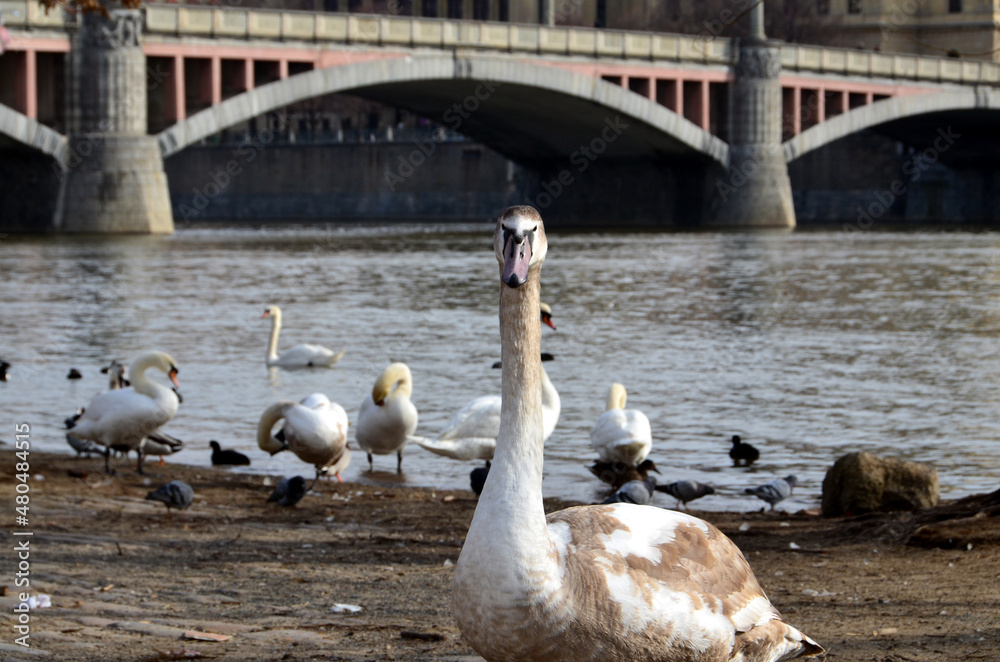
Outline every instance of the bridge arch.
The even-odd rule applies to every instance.
[[[65,167],[67,154],[67,138],[58,132],[15,110],[4,105],[0,104],[0,134],[9,138],[16,142],[32,148],[54,158],[61,166]]]
[[[926,94],[897,97],[882,100],[836,116],[812,127],[783,143],[784,159],[789,163],[806,154],[857,132],[894,121],[933,113],[960,110],[1000,110],[1000,91],[984,88],[962,88],[935,94]]]
[[[346,92],[408,108],[425,116],[456,121],[452,127],[513,159],[525,161],[567,158],[580,144],[615,132],[614,154],[632,157],[694,152],[723,166],[727,165],[729,145],[691,122],[655,102],[599,78],[506,57],[436,54],[408,56],[318,69],[278,81],[228,99],[162,131],[157,137],[164,158],[198,141],[244,121],[303,100],[337,92]],[[479,107],[472,113],[455,113],[456,102],[464,99]]]

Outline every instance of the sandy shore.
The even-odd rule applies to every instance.
[[[15,526],[15,452],[7,445],[0,454],[3,477],[2,612],[5,623],[0,658],[7,660],[157,660],[209,658],[221,660],[478,660],[455,628],[450,611],[450,580],[476,501],[471,492],[323,483],[294,510],[265,503],[272,478],[173,464],[149,467],[161,475],[146,482],[126,469],[114,478],[102,475],[102,460],[36,453],[30,455],[32,478],[28,527]],[[725,531],[745,553],[770,598],[790,622],[829,648],[828,660],[894,662],[1000,659],[1000,517],[983,517],[948,530],[936,529],[918,538],[953,549],[906,545],[911,517],[827,521],[811,514],[697,513]],[[14,530],[30,531],[30,592],[51,595],[52,607],[30,611],[30,649],[15,645],[16,563]],[[173,478],[191,483],[198,497],[190,511],[168,517],[162,505],[142,499],[150,489]],[[335,613],[337,603],[361,606],[358,613]],[[226,641],[202,641],[199,631],[227,636]],[[553,501],[546,506],[555,510],[569,504]]]

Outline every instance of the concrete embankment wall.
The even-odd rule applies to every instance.
[[[516,204],[521,170],[496,153],[473,143],[424,141],[403,143],[268,145],[251,142],[238,146],[201,146],[189,148],[166,160],[166,167],[176,223],[197,220],[409,220],[462,221],[490,219],[508,204]]]

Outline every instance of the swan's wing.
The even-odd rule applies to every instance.
[[[563,583],[584,588],[577,598],[587,600],[586,608],[605,612],[589,619],[592,625],[609,629],[609,634],[620,637],[624,631],[633,641],[670,642],[671,647],[690,647],[693,657],[713,651],[720,658],[730,659],[728,651],[744,650],[744,659],[784,659],[780,651],[820,652],[821,648],[798,631],[781,622],[780,614],[769,602],[739,549],[716,528],[701,520],[679,513],[648,506],[614,505],[571,508],[548,515],[549,529],[563,572]],[[646,656],[657,651],[642,651]]]
[[[281,353],[277,361],[278,365],[299,366],[326,366],[331,365],[342,356],[343,352],[338,354],[323,346],[311,344],[300,344]]]
[[[591,442],[602,462],[624,462],[630,464],[637,464],[645,458],[651,447],[651,430],[648,419],[643,413],[637,410],[625,410],[615,409],[604,412],[598,419],[591,431]]]
[[[467,437],[449,440],[429,439],[410,435],[408,439],[419,445],[423,448],[439,455],[459,460],[492,460],[495,452],[497,438]]]
[[[460,411],[456,413],[439,436],[438,440],[444,440],[470,438],[491,438],[495,441],[499,434],[501,402],[500,396],[485,396],[473,400],[465,405]]]
[[[305,407],[311,409],[317,409],[330,406],[331,402],[325,394],[316,392],[318,393],[313,393],[307,396],[300,401],[300,404]]]
[[[135,446],[139,444],[142,438],[170,420],[174,412],[162,406],[152,399],[129,388],[105,391],[94,398],[86,408],[82,416],[74,422],[72,429],[75,436],[84,439],[89,439],[104,445],[121,444]]]
[[[606,411],[600,416],[590,432],[592,446],[598,453],[602,461],[613,461],[613,458],[607,456],[609,450],[620,440],[630,438],[625,428],[626,421],[624,411],[619,409]]]

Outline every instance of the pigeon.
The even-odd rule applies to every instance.
[[[678,500],[678,506],[682,505],[686,510],[687,502],[715,493],[715,487],[692,480],[675,481],[665,485],[659,485],[654,488],[658,491],[666,493],[672,496]]]
[[[289,478],[283,478],[277,485],[267,500],[269,502],[276,502],[282,506],[294,506],[304,497],[307,491],[305,480],[302,476],[296,476]]]
[[[729,452],[729,456],[733,460],[734,466],[749,466],[759,458],[760,454],[758,450],[752,445],[743,443],[739,435],[732,435],[732,447]]]
[[[70,368],[70,369],[67,375],[67,379],[75,380],[76,379],[81,379],[83,376],[79,370],[75,368]]]
[[[628,503],[640,505],[648,505],[652,498],[656,486],[656,482],[655,478],[646,478],[642,480],[633,480],[626,483],[603,502],[604,504],[621,503]]]
[[[237,451],[229,449],[223,450],[217,441],[213,440],[209,442],[212,449],[211,462],[213,466],[225,465],[230,466],[243,466],[250,465],[250,459],[245,455]]]
[[[596,462],[592,465],[587,467],[589,471],[601,480],[611,485],[612,489],[616,489],[633,480],[646,480],[650,471],[660,473],[652,460],[646,459],[637,466],[633,466],[617,462]]]
[[[486,461],[485,466],[473,469],[470,474],[470,483],[472,491],[478,496],[482,493],[491,465],[490,461]]]
[[[191,486],[182,481],[174,480],[148,493],[145,499],[150,500],[159,501],[165,504],[169,514],[172,508],[176,508],[180,510],[185,510],[190,506],[194,498],[194,492]]]
[[[93,454],[103,455],[105,451],[103,447],[90,440],[84,440],[77,437],[71,433],[66,433],[66,442],[76,451],[78,456],[85,454],[89,457]]]
[[[790,496],[798,480],[795,475],[789,475],[785,477],[772,480],[765,484],[754,488],[746,488],[744,492],[755,496],[767,502],[771,505],[771,510],[773,510],[775,505]]]

